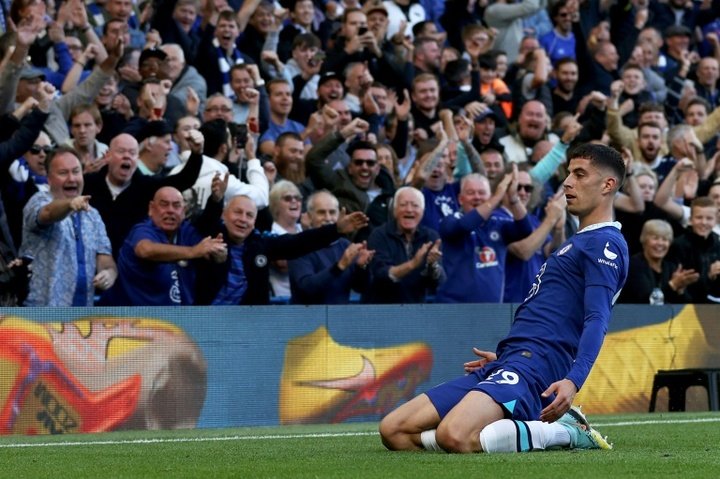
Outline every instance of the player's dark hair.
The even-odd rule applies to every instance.
[[[603,169],[609,169],[618,180],[618,189],[621,187],[626,175],[625,165],[621,155],[618,151],[605,145],[589,143],[584,143],[571,148],[568,152],[568,165],[574,158],[588,159],[596,166]]]

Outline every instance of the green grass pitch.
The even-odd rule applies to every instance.
[[[590,416],[591,424],[615,444],[613,451],[555,451],[520,454],[494,454],[451,455],[439,453],[394,453],[386,451],[380,442],[375,423],[314,426],[126,432],[89,435],[0,437],[0,477],[5,478],[203,478],[393,478],[543,478],[576,479],[625,477],[636,479],[674,477],[685,479],[720,477],[720,413],[657,413],[644,415]]]

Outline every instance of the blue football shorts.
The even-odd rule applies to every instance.
[[[526,361],[514,361],[504,362],[494,361],[482,368],[462,377],[438,385],[426,392],[432,403],[442,419],[469,392],[474,390],[484,392],[504,409],[506,418],[520,420],[539,420],[541,410],[551,402],[552,398],[542,398],[541,394],[550,385],[528,369]]]

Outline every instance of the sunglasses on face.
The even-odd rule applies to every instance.
[[[290,203],[294,200],[295,201],[301,202],[303,198],[301,195],[292,195],[288,194],[281,197],[283,201]]]
[[[519,184],[518,186],[518,190],[522,189],[523,190],[528,193],[532,193],[534,190],[534,185],[530,184]]]
[[[355,159],[353,160],[352,161],[353,165],[358,166],[367,165],[368,167],[372,167],[376,165],[378,161],[374,160],[371,160]]]
[[[30,154],[37,155],[44,151],[45,154],[49,154],[53,149],[54,148],[50,145],[43,146],[39,145],[33,145],[29,150]]]

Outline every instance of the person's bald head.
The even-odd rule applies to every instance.
[[[153,198],[149,204],[149,209],[148,214],[154,225],[170,236],[175,234],[179,229],[185,217],[185,203],[181,192],[175,188],[171,187],[163,187],[157,190]]]
[[[113,138],[110,143],[108,153],[108,171],[107,178],[114,186],[123,186],[129,183],[137,167],[139,148],[137,140],[131,135],[123,133]]]

